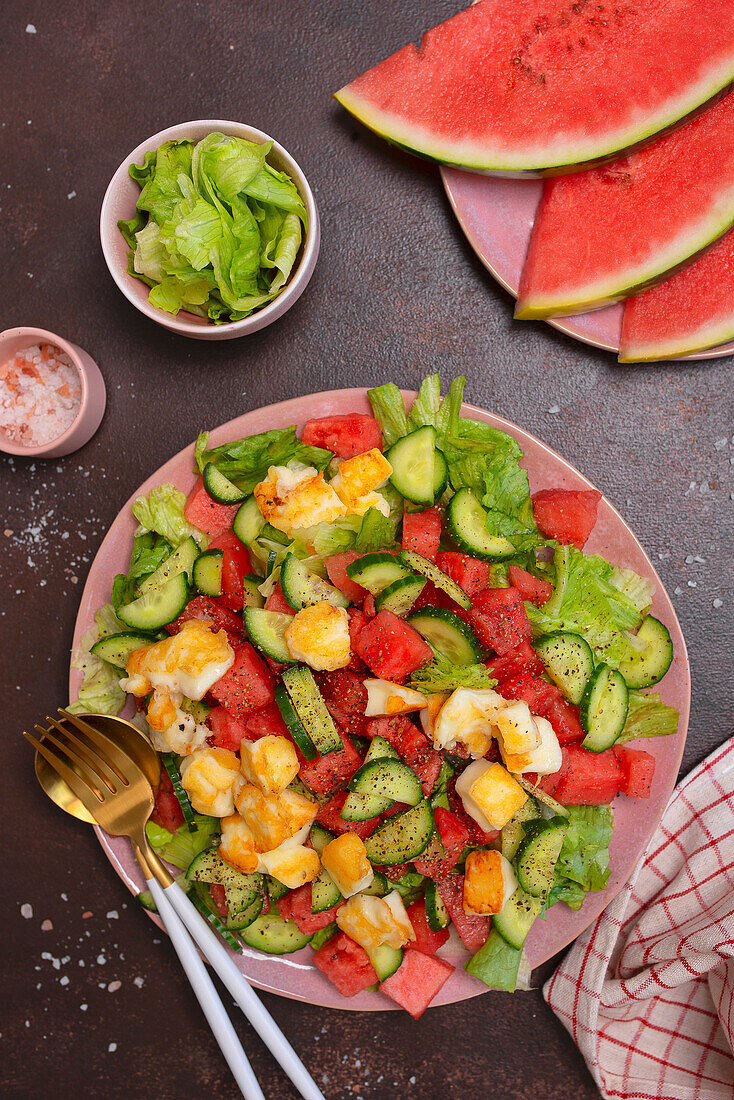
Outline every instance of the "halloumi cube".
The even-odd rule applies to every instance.
[[[468,689],[460,688],[455,690],[441,708],[434,723],[433,736],[434,747],[439,750],[452,750],[459,744],[464,746],[474,758],[482,757],[487,753],[496,729],[496,717],[507,703],[499,694],[490,689]]]
[[[241,770],[246,779],[266,794],[278,794],[290,784],[298,773],[299,763],[295,749],[291,741],[284,736],[268,734],[252,742],[243,739],[240,746]]]
[[[372,717],[380,715],[392,716],[426,708],[428,704],[426,697],[422,694],[407,687],[381,679],[369,679],[364,679],[364,685],[367,690],[368,696],[367,704],[364,712],[366,717]]]
[[[475,761],[466,768],[456,781],[456,790],[462,800],[465,810],[477,823],[483,831],[488,832],[501,829],[527,800],[528,795],[514,777],[500,764],[481,759]]]
[[[426,696],[427,704],[420,712],[419,716],[423,730],[427,737],[434,742],[434,732],[437,719],[441,709],[451,695],[450,691],[444,693],[433,693]]]
[[[331,671],[345,667],[351,659],[351,645],[348,616],[346,610],[325,601],[302,609],[294,616],[285,629],[285,639],[291,657],[307,664],[316,671]]]
[[[268,478],[254,487],[254,495],[260,511],[264,518],[274,527],[290,536],[296,530],[310,527],[322,522],[331,522],[347,514],[347,509],[332,486],[324,481],[323,475],[311,466],[296,471],[282,466],[271,466],[268,472]]]
[[[497,734],[503,748],[510,754],[524,753],[536,748],[540,745],[540,736],[536,725],[527,703],[523,701],[509,703],[496,714],[495,719]]]
[[[318,811],[318,803],[306,798],[297,792],[287,789],[275,795],[265,795],[256,785],[246,782],[240,774],[239,783],[235,784],[234,803],[253,835],[258,852],[270,852],[311,824]]]
[[[358,893],[372,883],[374,876],[372,867],[367,857],[364,842],[354,833],[345,833],[331,840],[324,848],[321,854],[321,862],[342,894],[346,898]]]
[[[463,908],[466,913],[478,915],[491,915],[500,913],[509,897],[514,893],[518,885],[516,874],[511,864],[498,850],[478,850],[470,852],[466,859],[463,892]]]
[[[369,952],[384,944],[398,949],[416,937],[399,895],[394,891],[385,898],[360,894],[351,897],[338,910],[336,916],[337,925],[344,933]]]
[[[555,732],[550,722],[546,719],[535,716],[534,721],[540,736],[540,744],[535,748],[526,752],[517,754],[507,753],[501,741],[500,746],[506,768],[513,774],[520,774],[526,772],[533,772],[539,775],[553,774],[561,769],[563,760],[562,751]]]
[[[321,866],[318,853],[313,849],[300,844],[286,842],[273,851],[262,853],[259,860],[258,869],[270,875],[290,889],[296,889],[313,880],[318,874]]]
[[[213,685],[221,678],[234,662],[234,651],[224,630],[214,632],[209,623],[198,620],[188,620],[176,634],[133,651],[126,662],[127,679],[121,682],[124,690],[139,696],[147,695],[152,689],[160,689],[172,693],[181,693],[191,699],[200,700]]]
[[[350,502],[363,497],[384,485],[392,473],[392,466],[379,449],[375,448],[355,456],[341,461],[337,473],[330,483],[345,504],[349,506]]]
[[[198,748],[203,747],[211,732],[207,726],[197,723],[191,714],[180,709],[181,695],[170,696],[165,692],[156,690],[148,704],[147,721],[153,746],[160,752],[172,752],[180,756],[189,756]]]
[[[222,819],[221,841],[217,853],[228,863],[247,874],[254,873],[257,869],[260,857],[256,851],[254,837],[244,820],[237,812]]]
[[[182,785],[188,796],[193,809],[197,812],[218,817],[227,817],[234,812],[234,786],[241,778],[240,763],[235,753],[223,748],[199,748],[182,760],[180,767]]]

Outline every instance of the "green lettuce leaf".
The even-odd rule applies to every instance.
[[[253,198],[262,203],[270,203],[284,211],[296,214],[307,229],[308,215],[298,192],[291,178],[285,173],[279,172],[266,163],[262,169],[243,190],[248,197]]]
[[[611,806],[568,806],[567,831],[556,867],[555,881],[549,895],[547,908],[558,901],[564,901],[573,909],[579,909],[587,892],[601,890],[606,886],[609,876],[609,850],[613,829],[613,819]]]
[[[679,715],[678,710],[664,703],[658,693],[633,691],[629,691],[629,707],[625,726],[616,744],[621,744],[634,739],[673,735],[677,732]]]
[[[276,429],[209,449],[207,433],[201,433],[195,447],[195,458],[200,474],[207,463],[211,462],[244,492],[251,492],[257,484],[266,478],[270,466],[282,466],[294,461],[323,470],[333,457],[330,451],[304,444],[299,441],[294,426],[283,429]]]
[[[149,531],[134,538],[129,569],[127,574],[119,574],[114,579],[112,589],[112,602],[116,611],[121,606],[132,601],[135,597],[135,591],[138,584],[143,578],[156,570],[170,554],[172,550],[170,543],[160,535]]]
[[[409,686],[415,690],[427,694],[453,691],[457,688],[482,689],[490,689],[496,686],[497,681],[492,677],[485,665],[479,664],[456,666],[441,654],[436,653],[434,659],[414,672],[409,681]]]
[[[395,541],[396,527],[392,519],[385,516],[376,508],[369,508],[362,518],[360,528],[356,538],[355,549],[361,552],[377,551],[392,546]]]
[[[200,548],[205,549],[209,541],[206,535],[187,521],[184,516],[185,494],[177,489],[171,484],[163,484],[153,488],[147,497],[141,495],[133,502],[132,511],[139,524],[136,533],[136,537],[149,532],[157,533],[175,548],[187,537],[193,536]]]
[[[222,200],[232,203],[237,197],[263,169],[268,155],[272,149],[272,141],[259,145],[234,136],[228,136],[214,132],[199,141],[193,151],[192,162],[192,173],[194,181],[202,194],[206,194],[209,186],[213,187]]]
[[[483,476],[486,491],[481,501],[487,510],[487,528],[490,533],[506,537],[519,550],[525,550],[538,545],[542,540],[535,523],[529,486],[527,471],[519,465],[517,456],[509,449],[504,447],[485,459]]]
[[[432,375],[424,379],[407,419],[409,432],[425,425],[436,426],[441,405],[441,387],[439,375]]]
[[[353,549],[362,523],[361,517],[355,516],[345,516],[329,523],[322,522],[310,528],[302,529],[299,533],[314,549],[314,555],[321,561],[337,553]],[[304,560],[308,556],[308,552],[304,550]]]
[[[149,162],[150,169],[144,180],[145,164],[142,171],[134,164],[130,169],[130,176],[139,183],[143,178],[143,186],[136,205],[139,211],[147,211],[155,222],[161,225],[170,218],[175,207],[185,195],[181,182],[190,179],[193,142],[186,140],[166,142],[158,148],[154,161]]]
[[[150,843],[160,857],[172,865],[182,870],[186,870],[197,855],[212,845],[213,837],[220,833],[221,825],[220,819],[195,813],[194,817],[197,825],[196,831],[191,831],[186,823],[174,833],[151,821],[146,824],[146,834]]]
[[[380,424],[382,431],[384,449],[391,446],[399,439],[408,434],[409,429],[402,396],[397,386],[393,383],[387,383],[366,392],[374,415]]]
[[[72,656],[72,666],[80,670],[83,677],[77,700],[71,703],[67,709],[73,713],[96,713],[118,715],[126,700],[126,695],[119,683],[120,675],[112,667],[90,652],[92,646],[103,637],[129,629],[117,617],[114,607],[110,604],[106,604],[96,612],[94,625],[82,636],[79,645]]]

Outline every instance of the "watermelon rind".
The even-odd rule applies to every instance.
[[[334,93],[334,97],[347,111],[368,128],[393,145],[429,160],[480,174],[514,177],[539,177],[578,171],[608,162],[633,151],[690,119],[716,97],[727,92],[734,81],[734,55],[727,67],[716,67],[704,78],[637,124],[623,127],[584,139],[577,136],[571,141],[559,135],[552,144],[510,150],[489,141],[449,141],[420,126],[411,125],[397,115],[377,108],[347,85]]]
[[[669,340],[645,344],[621,343],[618,359],[620,363],[648,362],[675,359],[720,347],[734,340],[734,312],[728,315],[708,322],[692,332],[682,335],[673,336]]]

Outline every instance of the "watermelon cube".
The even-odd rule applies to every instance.
[[[184,517],[193,525],[213,538],[220,536],[226,531],[230,530],[239,507],[237,504],[231,505],[218,503],[210,497],[204,488],[201,476],[191,491],[184,506]]]
[[[649,798],[655,767],[655,759],[651,754],[645,751],[622,746],[614,749],[615,754],[622,770],[623,776],[619,791],[633,798]]]
[[[405,513],[403,517],[402,536],[402,545],[404,549],[411,550],[418,553],[432,561],[436,558],[441,536],[441,520],[439,508],[432,508],[423,512],[417,513]]]
[[[416,630],[390,611],[381,610],[361,632],[356,643],[356,653],[377,677],[395,681],[402,680],[433,657],[433,651]]]
[[[377,976],[365,950],[340,931],[323,945],[313,956],[313,964],[325,974],[343,996],[352,997],[377,982]]]
[[[304,783],[317,795],[327,795],[348,781],[359,768],[362,762],[359,754],[351,741],[346,735],[339,731],[342,742],[342,749],[317,757],[311,761],[306,761],[299,752],[300,769],[299,774]]]
[[[241,641],[235,648],[235,659],[233,665],[211,688],[211,695],[237,719],[245,719],[252,711],[265,706],[274,701],[273,678],[267,667],[249,643]]]
[[[485,588],[473,598],[469,619],[481,643],[501,656],[511,655],[526,656],[531,660],[535,655],[530,644],[532,634],[531,625],[526,612],[522,596],[516,588]]]
[[[328,557],[324,563],[329,580],[351,603],[361,604],[367,594],[367,590],[348,577],[346,573],[347,566],[364,554],[354,551],[345,551]]]
[[[624,784],[623,772],[614,750],[610,749],[597,753],[585,749],[579,745],[571,744],[564,747],[564,775],[556,790],[555,798],[564,805],[601,805],[610,803]]]
[[[596,490],[547,489],[534,493],[532,499],[534,516],[537,526],[544,535],[563,544],[570,544],[582,550],[596,522],[601,493]]]
[[[447,942],[450,933],[448,928],[437,930],[432,929],[427,918],[424,899],[420,899],[408,907],[407,911],[416,939],[408,943],[408,948],[430,956],[435,955],[439,948]]]
[[[380,984],[380,990],[417,1020],[421,1016],[454,971],[454,967],[443,960],[419,951],[406,951],[402,963],[396,972]]]
[[[443,551],[436,554],[436,560],[438,567],[456,582],[468,596],[472,596],[484,588],[488,583],[490,572],[490,564],[471,557],[463,553],[451,551]]]
[[[350,458],[374,448],[382,450],[382,432],[379,422],[374,418],[365,414],[349,413],[328,416],[307,421],[302,431],[302,443],[331,451],[340,458]]]

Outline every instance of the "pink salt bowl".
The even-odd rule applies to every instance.
[[[0,332],[0,366],[33,345],[48,344],[67,354],[78,374],[81,388],[81,398],[79,408],[74,419],[67,429],[55,438],[41,445],[29,446],[19,444],[8,439],[0,429],[0,452],[30,458],[56,458],[67,455],[79,449],[95,434],[102,420],[106,403],[106,393],[104,380],[98,366],[86,351],[49,331],[32,327],[17,327]]]

